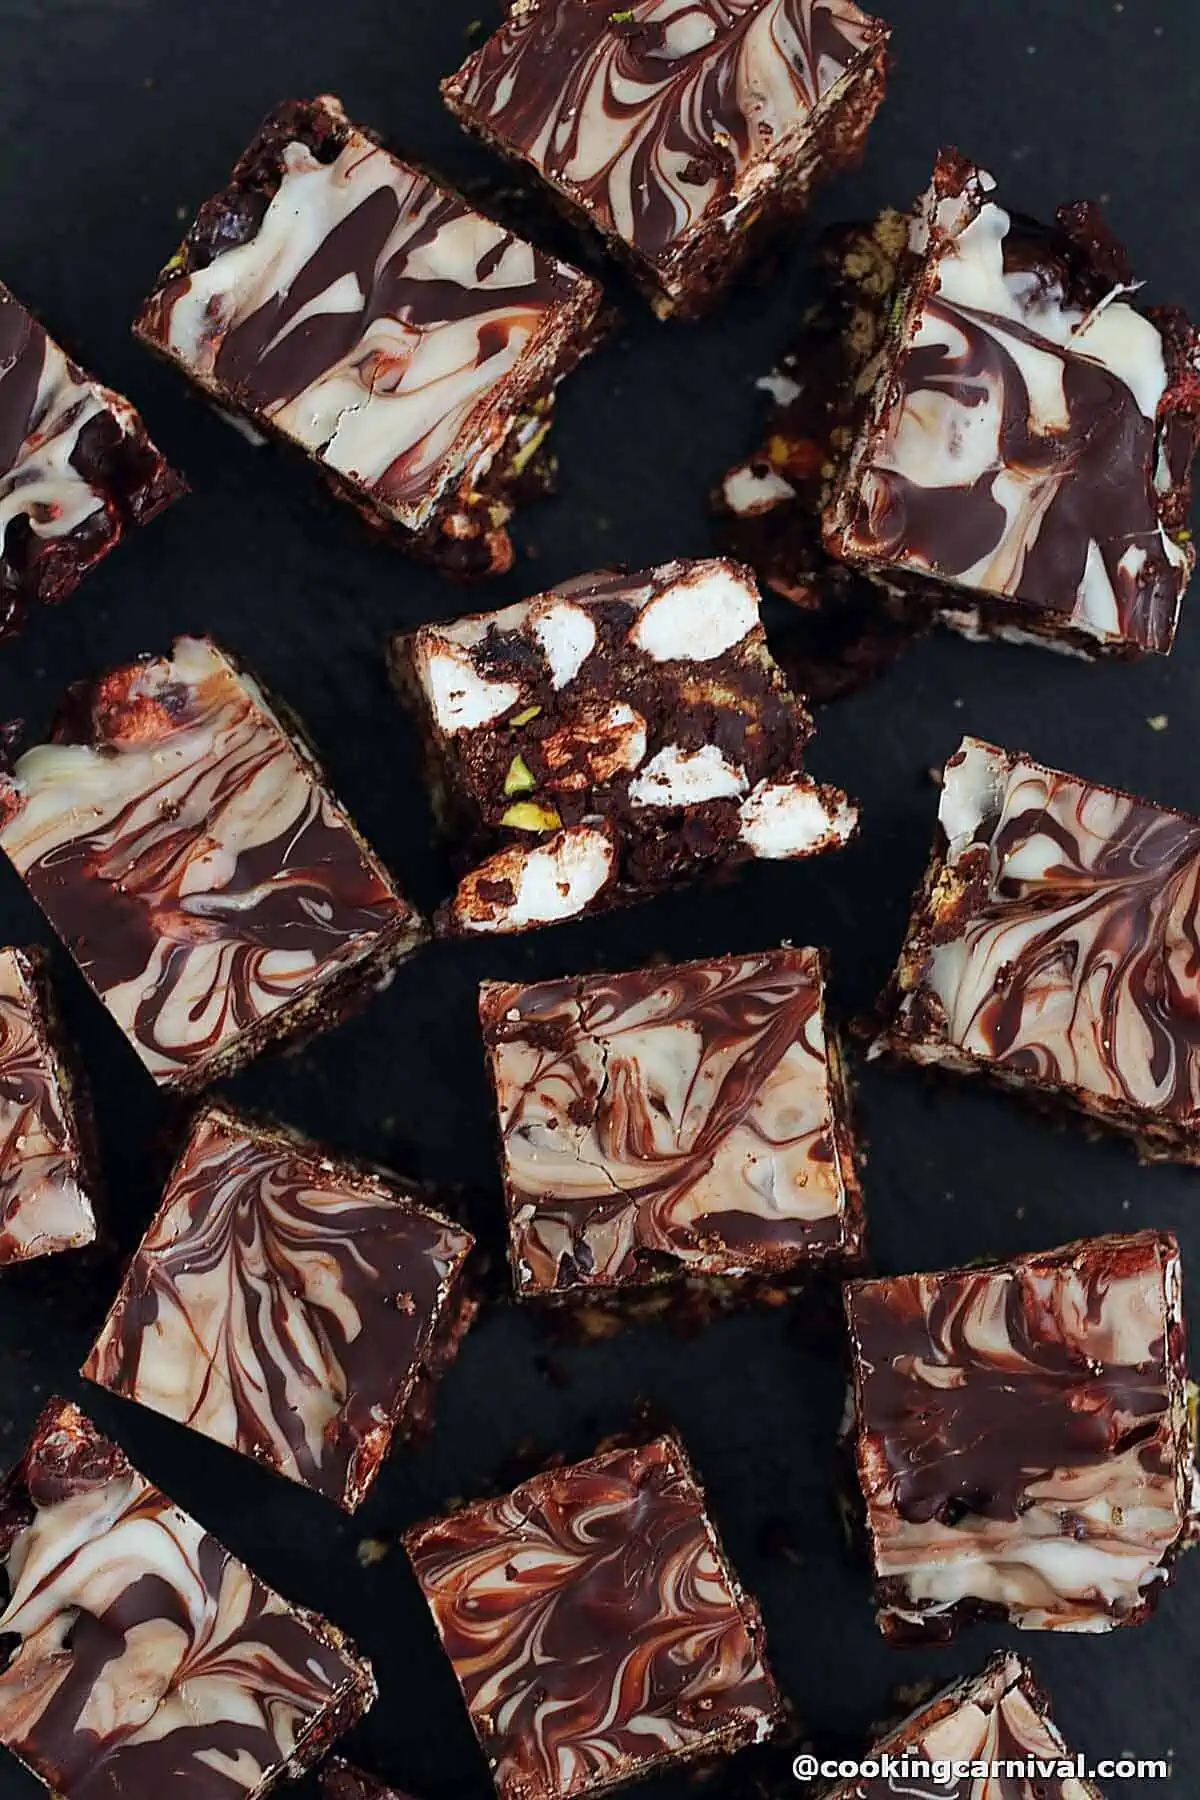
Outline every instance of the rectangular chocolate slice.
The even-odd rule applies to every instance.
[[[139,1473],[74,1406],[56,1399],[45,1409],[22,1461],[0,1486],[0,1555],[8,1594],[2,1618],[4,1665],[0,1675],[0,1741],[45,1783],[57,1800],[108,1800],[186,1792],[190,1800],[257,1800],[313,1764],[369,1708],[377,1693],[370,1666],[343,1634],[316,1614],[283,1600]]]
[[[866,392],[861,426],[833,481],[823,534],[829,552],[885,582],[923,590],[943,620],[970,635],[1049,641],[1062,649],[1127,656],[1169,651],[1195,556],[1188,527],[1192,464],[1200,434],[1200,336],[1181,312],[1140,306],[1126,255],[1090,202],[1062,208],[1049,228],[1002,207],[993,177],[955,152],[942,152],[931,188],[914,211],[895,263],[894,284],[876,291],[870,304],[885,324],[881,351],[866,330],[855,385]]]
[[[0,284],[0,641],[20,628],[31,606],[66,600],[87,572],[110,552],[128,531],[147,522],[187,490],[181,477],[169,468],[130,401],[94,380],[73,362],[7,288]]]
[[[329,792],[313,755],[273,709],[256,683],[210,640],[181,637],[169,658],[140,661],[70,690],[47,742],[26,750],[0,778],[0,845],[151,1074],[168,1088],[193,1089],[238,1066],[267,1044],[298,1028],[325,1027],[422,940],[421,923]]]
[[[932,863],[914,909],[896,973],[880,1004],[882,1028],[871,1050],[963,1073],[980,1072],[1036,1101],[1068,1106],[1132,1137],[1145,1158],[1200,1163],[1200,978],[1193,947],[1200,868],[1200,820],[1036,763],[1026,756],[968,737],[945,769]]]
[[[781,1703],[766,1663],[759,1610],[732,1573],[706,1509],[705,1498],[678,1439],[668,1434],[639,1447],[607,1449],[578,1464],[540,1473],[504,1497],[475,1503],[407,1532],[404,1542],[503,1800],[569,1800],[697,1759],[765,1740],[778,1724]]]
[[[696,316],[714,303],[751,250],[795,220],[818,182],[860,161],[870,124],[884,97],[887,28],[848,0],[699,0],[683,9],[673,0],[640,0],[616,9],[585,0],[513,0],[505,22],[442,87],[448,107],[462,123],[507,157],[532,170],[570,215],[597,232],[630,267],[659,315]]]
[[[826,1029],[824,954],[786,948],[681,965],[523,985],[487,981],[480,991],[480,1017],[499,1117],[513,1277],[518,1295],[600,1298],[678,1277],[797,1282],[824,1262],[854,1259],[861,1241],[862,1217],[847,1089],[837,1041]]]
[[[91,1244],[98,1235],[93,1203],[96,1175],[92,1153],[90,1107],[78,1076],[65,1053],[41,952],[4,947],[0,952],[0,1266]]]
[[[195,1120],[155,1214],[82,1373],[101,1385],[189,1426],[353,1511],[366,1495],[396,1433],[411,1438],[429,1427],[435,1386],[476,1312],[462,1282],[471,1236],[424,1206],[401,1181],[332,1157],[301,1136],[241,1117],[223,1106],[208,1104]]]
[[[1049,1702],[1025,1659],[1011,1653],[995,1655],[981,1675],[961,1680],[931,1699],[873,1747],[865,1760],[871,1771],[833,1788],[824,1800],[895,1800],[902,1795],[936,1795],[938,1800],[1104,1800],[1099,1789],[1079,1773],[1079,1758],[1067,1746],[1050,1713]]]
[[[395,678],[418,712],[437,811],[460,844],[468,870],[443,918],[445,930],[464,932],[518,931],[637,900],[749,859],[803,857],[845,844],[856,829],[857,811],[840,791],[820,786],[803,773],[802,753],[813,726],[773,663],[759,616],[759,595],[747,571],[725,561],[679,561],[638,573],[588,574],[502,611],[424,627],[392,642]]]
[[[891,1638],[946,1641],[971,1618],[998,1616],[1021,1628],[1098,1633],[1144,1621],[1196,1533],[1194,1443],[1189,1413],[1180,1255],[1171,1233],[1102,1237],[993,1265],[851,1283],[845,1289],[853,1372],[852,1436],[882,1629]]]
[[[538,453],[551,419],[555,386],[597,341],[601,293],[596,284],[473,211],[460,197],[383,149],[373,134],[350,123],[336,98],[287,102],[267,118],[222,191],[204,204],[178,252],[164,269],[134,328],[144,342],[176,364],[219,405],[290,442],[314,460],[333,488],[372,520],[395,528],[397,541],[457,576],[502,573],[514,556],[505,528],[520,489],[548,485],[549,469]]]

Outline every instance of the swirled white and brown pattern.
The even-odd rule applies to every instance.
[[[194,1800],[257,1800],[286,1775],[298,1773],[369,1706],[376,1693],[370,1668],[334,1627],[281,1599],[148,1481],[72,1406],[58,1400],[47,1407],[22,1464],[0,1491],[0,1547],[9,1595],[0,1623],[8,1658],[0,1678],[0,1740],[65,1800],[121,1800],[174,1790]]]
[[[0,780],[0,844],[151,1073],[166,1085],[196,1086],[313,1008],[318,991],[333,1006],[333,987],[403,954],[420,936],[415,917],[322,782],[313,761],[289,736],[254,683],[207,639],[178,639],[172,657],[134,664],[72,694],[51,742],[29,749]]]
[[[823,959],[817,951],[782,949],[751,955],[531,986],[486,983],[480,1003],[504,1151],[512,1263],[518,1291],[533,1292],[645,1282],[672,1268],[718,1275],[789,1268],[856,1247],[861,1227],[846,1098],[825,1032]]]
[[[1186,1160],[1200,1160],[1200,820],[1037,764],[980,741],[967,738],[946,769],[939,811],[944,843],[916,912],[887,1006],[889,1022],[878,1044],[921,1062],[985,1071],[1036,1092],[1057,1091],[1088,1112],[1139,1135],[1153,1152]]]
[[[448,103],[466,122],[530,164],[605,233],[621,240],[657,271],[669,292],[678,286],[671,269],[690,242],[715,221],[729,235],[794,161],[816,162],[815,125],[841,101],[854,79],[880,63],[886,31],[849,0],[638,0],[620,9],[588,0],[516,0],[505,23],[444,87]]]
[[[826,1800],[983,1800],[1103,1800],[1095,1786],[1077,1774],[1077,1760],[1064,1742],[1028,1664],[1013,1653],[996,1655],[981,1675],[960,1681],[925,1704],[871,1750],[871,1761],[890,1757],[899,1766],[925,1764],[921,1773],[887,1772],[839,1785]],[[1039,1764],[1043,1773],[1016,1774],[1016,1766],[1032,1768]]]
[[[1098,1632],[1144,1619],[1192,1532],[1194,1465],[1188,1414],[1180,1252],[1170,1233],[1147,1232],[1092,1240],[996,1266],[848,1284],[847,1307],[853,1350],[857,1465],[866,1504],[882,1625],[889,1634],[947,1638],[963,1616],[998,1610],[1021,1628]]]
[[[57,1057],[37,966],[30,954],[14,949],[0,949],[0,1265],[86,1245],[96,1238],[96,1222],[89,1191],[89,1177],[74,1114],[74,1103],[67,1074]]]
[[[397,1426],[422,1402],[430,1365],[437,1367],[439,1344],[452,1354],[465,1322],[460,1272],[473,1240],[389,1183],[322,1155],[315,1145],[209,1105],[195,1121],[165,1194],[82,1373],[353,1509],[368,1491]]]
[[[394,157],[349,123],[338,102],[329,96],[272,114],[236,170],[232,187],[209,203],[139,319],[138,333],[221,399],[270,424],[368,497],[372,505],[411,530],[422,527],[448,490],[482,477],[507,439],[522,398],[541,393],[571,331],[581,336],[601,304],[597,286],[469,208],[460,198]]]
[[[944,617],[970,631],[991,626],[1011,635],[1038,628],[1094,648],[1165,652],[1171,648],[1182,594],[1194,560],[1186,531],[1186,495],[1200,417],[1200,339],[1179,314],[1148,312],[1131,303],[1126,261],[1093,207],[1065,208],[1054,231],[1015,219],[992,198],[996,183],[987,173],[944,154],[932,189],[913,219],[910,243],[915,272],[896,298],[902,319],[869,416],[827,517],[826,541],[835,554],[883,570],[909,571],[950,584],[940,601]],[[981,616],[972,595],[1015,603]]]
[[[501,1499],[479,1503],[409,1532],[404,1542],[504,1800],[564,1800],[703,1753],[764,1739],[777,1722],[778,1697],[764,1659],[759,1614],[729,1571],[681,1446],[669,1436],[537,1476]]]
[[[87,376],[0,283],[0,639],[18,626],[29,603],[60,601],[70,593],[84,573],[115,545],[128,527],[145,522],[184,491],[184,484],[165,464],[130,402]]]

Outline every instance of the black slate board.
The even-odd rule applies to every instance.
[[[418,901],[430,905],[444,887],[408,729],[386,683],[381,646],[388,630],[462,610],[465,597],[369,538],[291,459],[250,449],[129,339],[129,320],[196,203],[217,187],[264,112],[282,97],[331,90],[394,143],[466,183],[497,173],[441,111],[436,84],[464,55],[478,0],[0,0],[0,275],[92,369],[133,396],[196,490],[0,656],[0,713],[43,726],[63,685],[192,630],[208,630],[247,660],[305,719],[351,811]],[[704,1475],[736,1565],[762,1599],[780,1681],[813,1731],[852,1750],[900,1685],[972,1671],[1003,1641],[1034,1655],[1067,1735],[1092,1756],[1175,1754],[1176,1792],[1193,1792],[1200,1734],[1189,1674],[1200,1655],[1200,1566],[1188,1566],[1148,1628],[1095,1641],[975,1630],[949,1652],[889,1651],[874,1631],[865,1574],[845,1561],[829,1495],[842,1392],[838,1361],[798,1349],[776,1317],[738,1317],[689,1342],[649,1329],[557,1355],[566,1385],[548,1379],[535,1326],[506,1308],[490,1312],[444,1387],[432,1445],[391,1462],[356,1521],[141,1410],[84,1387],[75,1374],[117,1280],[62,1259],[5,1279],[0,1296],[0,1462],[15,1456],[48,1393],[75,1395],[150,1475],[284,1592],[330,1613],[373,1657],[384,1696],[351,1745],[360,1758],[434,1800],[488,1795],[490,1785],[401,1553],[360,1569],[358,1540],[392,1533],[481,1482],[521,1439],[583,1455],[645,1396],[675,1417]],[[231,1084],[237,1097],[340,1145],[499,1201],[488,1104],[472,1021],[475,982],[762,946],[786,937],[831,946],[840,1009],[869,1004],[893,961],[936,811],[929,775],[968,727],[1057,764],[1199,810],[1200,592],[1170,662],[1094,670],[1045,653],[933,639],[909,654],[883,682],[823,714],[811,764],[862,799],[866,829],[851,852],[804,867],[760,868],[727,887],[519,941],[440,948],[419,956],[362,1017],[298,1055],[263,1063]],[[1200,12],[1191,1],[879,0],[895,29],[894,83],[863,170],[822,198],[817,223],[912,200],[941,141],[957,142],[1001,177],[1003,198],[1036,213],[1085,194],[1101,198],[1156,297],[1200,310],[1200,242],[1195,231],[1196,121],[1200,114]],[[516,532],[526,556],[480,603],[495,605],[613,559],[635,565],[710,548],[706,490],[754,440],[764,400],[754,389],[806,299],[811,235],[802,234],[767,282],[742,286],[719,318],[699,328],[660,326],[632,299],[617,339],[564,390],[558,427],[561,497],[526,514]],[[1194,1173],[1139,1168],[1130,1151],[1050,1128],[999,1097],[873,1069],[861,1083],[871,1153],[865,1188],[876,1264],[889,1271],[1050,1246],[1079,1234],[1154,1224],[1180,1231],[1200,1301],[1200,1198]],[[128,1252],[155,1205],[156,1144],[172,1116],[57,948],[54,972],[96,1085],[113,1226]],[[0,870],[0,941],[48,941],[47,930],[8,868]],[[764,1522],[788,1519],[803,1553],[799,1565],[766,1553]],[[0,1796],[16,1800],[38,1789],[5,1758]],[[1146,1784],[1111,1784],[1111,1800],[1147,1791]]]

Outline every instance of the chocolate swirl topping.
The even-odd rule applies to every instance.
[[[595,284],[484,218],[350,124],[336,99],[293,104],[270,117],[235,171],[231,187],[208,203],[139,319],[137,331],[221,399],[268,423],[368,497],[374,506],[409,529],[419,529],[458,483],[480,481],[506,441],[522,401],[542,396],[568,335],[593,321],[601,299]]]
[[[898,1758],[907,1751],[931,1764],[977,1766],[976,1772],[940,1781],[882,1775],[838,1788],[828,1800],[897,1800],[900,1794],[932,1800],[1102,1800],[1092,1785],[1062,1771],[1064,1763],[1075,1761],[1049,1715],[1046,1699],[1038,1688],[1028,1665],[1019,1656],[1002,1654],[994,1657],[981,1676],[964,1680],[937,1696],[873,1749],[873,1757],[886,1752]],[[1046,1767],[1047,1774],[1025,1776],[1004,1770],[1036,1761]]]
[[[0,952],[0,1265],[90,1244],[96,1238],[96,1223],[89,1192],[89,1178],[75,1117],[70,1078],[56,1054],[37,955],[6,948]]]
[[[731,1748],[767,1737],[776,1722],[779,1701],[764,1660],[758,1611],[739,1588],[722,1557],[697,1484],[677,1441],[666,1436],[639,1448],[607,1451],[583,1463],[536,1477],[502,1499],[482,1502],[408,1533],[405,1544],[504,1800],[563,1800],[711,1749]]]
[[[999,1608],[1025,1628],[1097,1630],[1135,1621],[1145,1614],[1190,1529],[1193,1473],[1188,1429],[1179,1253],[1170,1233],[1096,1239],[998,1267],[849,1284],[846,1304],[853,1343],[857,1453],[885,1628],[893,1621],[940,1635],[953,1629],[956,1612]]]
[[[520,1292],[644,1282],[673,1268],[718,1275],[782,1268],[857,1246],[860,1226],[857,1186],[838,1070],[830,1066],[823,1019],[823,967],[820,952],[781,950],[749,956],[527,987],[487,982],[481,992],[481,1019],[496,1093],[505,1161],[513,1273]]]
[[[968,738],[947,768],[939,810],[944,844],[917,909],[892,991],[884,1002],[889,1022],[876,1048],[893,1048],[924,1062],[990,1070],[1039,1091],[1056,1090],[1091,1114],[1137,1135],[1149,1153],[1190,1161],[1200,1159],[1200,1003],[1197,914],[1200,903],[1200,822]]]
[[[0,640],[18,628],[29,604],[66,599],[89,568],[101,559],[130,527],[144,523],[186,490],[147,436],[139,415],[127,400],[91,379],[70,359],[5,287],[0,283]]]
[[[944,152],[932,188],[911,222],[908,277],[894,301],[899,313],[892,352],[873,407],[827,515],[826,542],[841,557],[930,576],[963,591],[944,596],[945,616],[973,630],[1002,615],[972,610],[971,592],[1015,602],[1008,629],[1019,634],[1023,608],[1059,617],[1026,628],[1066,630],[1085,644],[1165,652],[1171,647],[1182,594],[1195,559],[1186,532],[1190,466],[1200,428],[1200,338],[1180,315],[1134,307],[1128,265],[1093,207],[1064,208],[1053,231],[1011,215],[995,202],[992,176]]]
[[[49,743],[30,749],[0,781],[0,844],[153,1076],[169,1085],[197,1086],[312,1006],[314,994],[410,949],[420,933],[414,916],[322,782],[311,757],[291,740],[254,683],[208,640],[180,639],[171,658],[134,664],[74,693]]]
[[[194,1800],[243,1800],[266,1793],[279,1777],[298,1773],[369,1706],[376,1691],[369,1666],[333,1627],[275,1595],[144,1478],[72,1405],[56,1400],[45,1411],[22,1464],[0,1491],[0,1552],[9,1594],[0,1624],[9,1658],[0,1678],[0,1739],[65,1800],[126,1800],[176,1788]]]
[[[715,222],[728,234],[748,221],[781,169],[795,159],[811,165],[816,155],[805,143],[866,63],[881,59],[885,30],[849,0],[642,0],[620,10],[587,0],[525,0],[510,7],[507,21],[443,88],[449,104],[467,123],[527,161],[606,235],[617,238],[655,268],[670,293],[679,286],[671,271],[693,240]]]
[[[132,1261],[125,1282],[83,1371],[90,1379],[190,1426],[353,1509],[361,1501],[410,1406],[420,1414],[428,1366],[451,1353],[473,1310],[462,1298],[461,1273],[472,1239],[381,1179],[323,1156],[315,1146],[210,1105],[197,1118],[166,1189],[161,1208]]]

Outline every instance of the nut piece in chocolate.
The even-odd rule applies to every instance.
[[[487,981],[481,989],[480,1016],[499,1117],[513,1277],[518,1294],[596,1297],[680,1276],[798,1280],[824,1262],[854,1260],[861,1241],[862,1218],[847,1091],[836,1040],[825,1025],[825,959],[820,951],[785,948],[680,965],[522,985]]]
[[[24,307],[0,283],[0,642],[19,629],[31,607],[66,600],[89,570],[107,555],[128,531],[147,522],[187,490],[184,481],[168,465],[148,435],[138,412],[125,398],[98,383],[73,362]]]
[[[824,1800],[896,1800],[899,1795],[937,1794],[938,1800],[1104,1800],[1097,1787],[1077,1774],[1078,1760],[1065,1743],[1051,1716],[1049,1704],[1026,1660],[1009,1652],[996,1655],[979,1676],[961,1680],[926,1703],[872,1748],[867,1759],[878,1763],[889,1757],[901,1768],[914,1764],[913,1773],[893,1772],[852,1780],[833,1789]],[[930,1782],[928,1766],[970,1769],[971,1773]],[[1041,1765],[1047,1773],[1027,1776],[993,1771],[1005,1765]]]
[[[49,737],[0,774],[0,845],[151,1074],[166,1087],[194,1089],[240,1065],[272,1040],[330,1024],[422,940],[421,924],[326,787],[311,753],[273,709],[258,685],[210,640],[181,637],[169,657],[143,660],[70,690]]]
[[[984,1075],[1042,1105],[1068,1107],[1134,1138],[1143,1158],[1200,1164],[1200,978],[1193,947],[1200,892],[1200,820],[1051,768],[969,737],[944,770],[934,857],[914,909],[896,973],[880,1003],[882,1025],[871,1054],[892,1053],[917,1064]]]
[[[514,555],[504,526],[520,493],[549,486],[550,467],[540,455],[558,382],[597,341],[602,295],[596,284],[473,211],[459,196],[385,151],[372,134],[351,124],[335,97],[286,103],[266,119],[223,191],[204,204],[181,247],[164,269],[135,326],[140,339],[178,366],[218,404],[295,445],[318,465],[334,490],[413,552],[464,578],[502,572]]]
[[[200,1111],[83,1373],[104,1387],[168,1416],[353,1510],[367,1493],[395,1435],[416,1436],[429,1422],[436,1381],[453,1358],[476,1309],[463,1290],[463,1267],[473,1239],[423,1205],[398,1180],[336,1160],[305,1139],[210,1104]]]
[[[447,105],[466,127],[541,179],[568,213],[595,231],[626,261],[659,315],[696,316],[714,303],[749,252],[802,213],[816,184],[861,160],[869,127],[884,97],[887,28],[848,0],[698,0],[683,9],[672,0],[637,0],[623,8],[587,0],[514,0],[500,29],[442,86]]]
[[[0,948],[0,1266],[85,1246],[95,1241],[97,1229],[93,1198],[96,1176],[92,1157],[90,1105],[79,1075],[66,1053],[40,951]]]
[[[8,1598],[0,1621],[5,1661],[0,1676],[0,1740],[61,1800],[112,1800],[185,1791],[190,1800],[257,1800],[313,1764],[369,1707],[377,1693],[370,1666],[336,1627],[274,1593],[154,1486],[74,1406],[56,1399],[44,1411],[22,1462],[0,1486],[0,1551]]]
[[[945,1641],[972,1618],[1001,1617],[1022,1628],[1097,1633],[1144,1621],[1194,1535],[1194,1447],[1189,1417],[1179,1249],[1171,1233],[1148,1231],[1089,1240],[1000,1264],[847,1284],[846,1299],[853,1365],[853,1440],[882,1631],[896,1639]]]
[[[449,932],[512,932],[566,920],[650,895],[752,858],[791,859],[842,846],[856,830],[857,811],[839,790],[821,786],[803,773],[802,755],[813,726],[772,660],[759,616],[759,594],[747,571],[726,561],[673,562],[645,572],[591,574],[495,613],[425,627],[392,643],[395,678],[416,709],[439,817],[460,843],[467,872],[441,921]]]
[[[1200,435],[1200,336],[1179,311],[1141,307],[1125,253],[1089,202],[1062,208],[1049,228],[1005,210],[992,177],[954,152],[942,152],[931,188],[912,214],[891,289],[875,294],[875,311],[886,323],[879,360],[857,372],[860,384],[873,381],[856,437],[834,480],[823,527],[827,550],[886,583],[923,591],[941,619],[970,636],[1042,640],[1089,655],[1169,652],[1196,555],[1187,529],[1192,465]],[[864,352],[875,353],[870,331],[861,334]]]
[[[608,1449],[583,1462],[537,1475],[502,1498],[482,1501],[409,1531],[405,1545],[503,1800],[569,1800],[698,1758],[729,1751],[770,1737],[780,1716],[780,1700],[765,1661],[760,1613],[731,1572],[682,1446],[672,1434],[638,1447]]]

